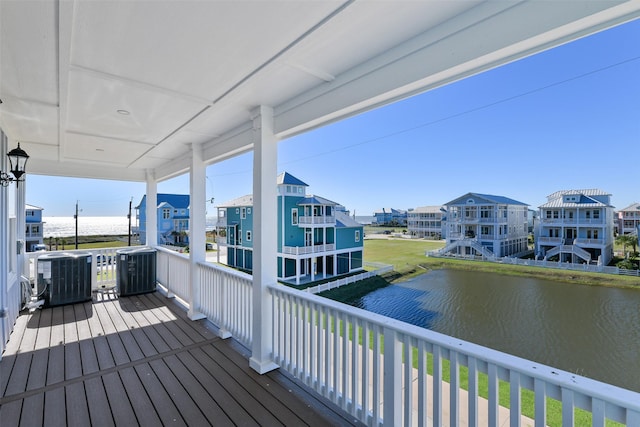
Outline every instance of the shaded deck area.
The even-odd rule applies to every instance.
[[[190,321],[181,307],[157,293],[118,298],[114,293],[97,293],[92,302],[50,308],[20,315],[0,364],[0,423],[3,427],[43,425],[47,426],[174,425],[206,426],[245,425],[352,425],[357,423],[278,370],[261,376],[248,367],[248,351],[232,339],[224,340],[217,337],[206,320]]]

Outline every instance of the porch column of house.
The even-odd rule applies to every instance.
[[[300,265],[301,261],[296,255],[295,262],[295,269],[296,281],[296,285],[299,285],[300,283]],[[296,253],[298,253],[299,249],[297,247],[296,249]]]
[[[311,229],[313,230],[311,234],[311,248],[312,254],[310,260],[310,264],[311,282],[315,281],[315,263],[317,262],[317,258],[315,252],[315,228]]]
[[[207,317],[199,311],[201,304],[200,291],[201,287],[198,263],[202,263],[206,261],[206,167],[203,157],[203,150],[201,144],[191,143],[191,152],[190,181],[189,231],[190,286],[189,289],[189,304],[188,317],[192,320],[198,320]]]
[[[322,277],[325,278],[327,277],[326,272],[326,261],[327,241],[327,231],[326,227],[323,227],[323,242],[325,255],[322,256],[322,268],[323,272]]]
[[[0,186],[0,237],[0,267],[0,361],[2,358],[2,350],[4,350],[6,341],[8,340],[10,328],[8,322],[13,323],[15,319],[8,319],[9,311],[7,304],[8,279],[9,271],[8,267],[9,263],[9,235],[8,216],[9,206],[8,187]],[[7,137],[0,128],[0,171],[8,173],[7,160]]]
[[[157,222],[157,182],[154,174],[152,170],[147,170],[146,173],[146,222],[145,226],[146,232],[146,236],[144,244],[148,246],[154,247],[158,245]]]
[[[265,106],[261,106],[252,112],[253,120],[253,143],[254,147],[253,168],[253,182],[254,254],[252,298],[253,302],[252,333],[252,354],[250,360],[250,367],[261,374],[268,372],[279,367],[272,360],[272,343],[273,329],[271,296],[266,286],[277,284],[277,139],[274,133],[273,108]]]

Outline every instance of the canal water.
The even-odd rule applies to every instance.
[[[352,303],[352,305],[458,338],[574,373],[640,392],[640,290],[578,285],[535,279],[484,273],[447,270],[435,270],[404,283],[379,289]]]

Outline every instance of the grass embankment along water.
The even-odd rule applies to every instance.
[[[618,287],[632,287],[640,290],[640,278],[605,274],[558,270],[549,268],[521,266],[487,262],[426,257],[426,251],[437,249],[445,245],[440,241],[411,240],[402,238],[392,239],[367,239],[364,243],[364,257],[365,261],[392,264],[395,270],[382,276],[361,281],[357,286],[349,286],[322,293],[321,295],[348,304],[377,289],[407,280],[432,270],[445,268],[472,271],[479,271],[530,277],[538,277],[542,279],[587,285],[596,285]],[[547,398],[547,417],[546,424],[550,426],[562,426],[562,407],[559,401]],[[534,418],[534,394],[528,390],[522,390],[521,395],[522,415]],[[499,387],[499,404],[508,408],[510,404],[510,391],[508,383],[501,381]],[[576,425],[591,425],[591,413],[576,408],[575,413]],[[488,379],[486,374],[479,374],[479,394],[486,398],[488,394]],[[460,367],[460,386],[466,390],[468,386],[468,368]],[[449,361],[443,360],[443,379],[449,382]],[[432,374],[432,361],[429,357],[428,372]],[[417,354],[413,355],[413,366],[417,367]],[[606,426],[616,426],[619,424],[608,421]]]
[[[402,239],[366,239],[364,245],[364,257],[366,261],[390,264],[394,265],[394,275],[389,282],[394,283],[407,280],[431,270],[447,268],[460,270],[490,272],[492,273],[541,278],[542,279],[589,285],[600,285],[604,286],[640,288],[640,277],[635,277],[538,267],[514,265],[490,262],[428,257],[425,256],[426,251],[437,249],[444,246],[443,241],[433,241]]]

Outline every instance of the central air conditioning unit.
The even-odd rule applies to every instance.
[[[82,302],[92,300],[91,285],[91,271],[92,255],[87,252],[72,253],[53,253],[40,256],[37,260],[37,279],[36,286],[38,298],[44,299],[44,306],[54,306]]]
[[[118,291],[118,295],[123,296],[152,292],[156,290],[156,250],[148,247],[138,247],[136,248],[129,248],[116,251],[116,266],[117,276],[116,285]]]

